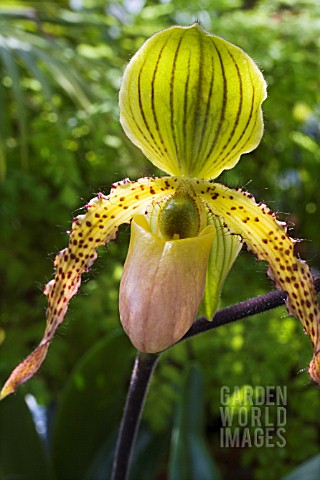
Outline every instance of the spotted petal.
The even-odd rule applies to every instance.
[[[294,241],[288,236],[284,227],[266,205],[256,203],[252,195],[242,191],[230,189],[222,185],[201,181],[194,181],[194,191],[202,196],[208,207],[212,212],[222,218],[231,233],[240,234],[249,249],[257,255],[259,259],[265,260],[269,263],[270,273],[277,286],[283,289],[287,294],[287,308],[290,313],[299,318],[314,347],[314,356],[309,368],[310,375],[316,382],[320,383],[320,366],[318,353],[320,349],[320,313],[312,278],[308,265],[296,257],[294,250]]]
[[[251,58],[239,48],[220,38],[207,33],[197,23],[189,27],[171,27],[152,36],[134,56],[126,69],[120,92],[120,120],[127,135],[144,153],[153,163],[168,174],[202,178],[216,178],[223,170],[232,168],[238,161],[241,155],[252,150],[259,144],[263,131],[261,105],[266,96],[266,84],[260,71]]]
[[[174,193],[178,181],[174,178],[164,177],[160,179],[143,178],[134,182],[125,180],[114,185],[109,196],[100,195],[88,203],[86,214],[76,217],[73,222],[69,246],[55,257],[55,278],[47,284],[44,291],[48,299],[47,316],[47,322],[44,335],[38,347],[22,362],[14,370],[1,391],[0,399],[15,391],[17,387],[35,374],[40,367],[47,353],[49,345],[57,329],[64,319],[68,306],[69,300],[76,294],[81,282],[81,274],[89,270],[97,255],[97,247],[104,245],[116,237],[118,227],[122,224],[130,222],[133,214],[143,211],[151,204],[160,198]]]

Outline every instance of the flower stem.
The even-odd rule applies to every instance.
[[[138,429],[146,395],[151,377],[160,355],[161,354],[147,354],[138,352],[135,361],[132,373],[125,407],[120,427],[116,449],[111,480],[126,480],[128,477],[133,448],[135,441]]]

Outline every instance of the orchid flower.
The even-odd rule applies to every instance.
[[[135,347],[141,351],[151,353],[159,352],[179,341],[192,325],[202,301],[207,316],[212,317],[217,307],[223,282],[243,244],[260,259],[268,262],[270,275],[277,286],[287,292],[287,310],[300,320],[313,345],[314,355],[309,367],[310,378],[320,383],[319,345],[319,310],[311,273],[306,263],[296,257],[294,250],[294,240],[289,237],[284,226],[265,204],[256,202],[251,194],[240,189],[232,189],[212,181],[224,170],[234,167],[242,155],[257,148],[263,133],[262,104],[266,97],[266,84],[260,71],[252,59],[238,47],[204,31],[197,23],[189,27],[171,27],[152,36],[132,58],[125,71],[120,92],[120,120],[126,134],[153,164],[169,175],[156,178],[125,179],[113,185],[108,196],[100,194],[86,205],[86,213],[74,219],[68,247],[55,257],[55,278],[46,285],[44,292],[48,299],[46,330],[40,344],[12,373],[2,390],[2,398],[11,393],[23,382],[33,376],[43,362],[54,334],[65,317],[69,301],[79,289],[82,273],[89,270],[97,255],[97,247],[115,239],[119,225],[131,222],[131,240],[120,286],[119,307],[122,325]]]

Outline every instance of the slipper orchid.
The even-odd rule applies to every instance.
[[[64,319],[69,301],[79,288],[82,273],[88,270],[97,257],[97,247],[114,239],[121,224],[131,222],[131,242],[121,281],[119,303],[121,321],[132,342],[139,350],[150,353],[164,350],[182,338],[193,322],[203,298],[205,312],[210,318],[216,310],[223,282],[243,243],[260,259],[268,262],[271,276],[277,286],[287,292],[287,310],[300,319],[314,347],[314,357],[308,369],[312,379],[320,383],[319,346],[319,311],[311,274],[306,263],[294,255],[294,241],[288,236],[284,227],[266,205],[256,202],[250,193],[211,182],[224,170],[234,168],[242,154],[252,151],[259,144],[263,131],[261,104],[266,99],[266,85],[260,70],[250,57],[239,48],[220,38],[207,33],[197,23],[189,27],[172,27],[155,34],[141,47],[126,68],[120,92],[120,119],[125,132],[134,144],[138,146],[152,163],[169,175],[157,178],[142,178],[136,181],[124,180],[113,185],[108,196],[100,194],[89,203],[85,214],[74,219],[68,247],[57,255],[55,261],[55,278],[44,288],[48,299],[46,330],[40,344],[12,373],[1,393],[2,398],[11,393],[38,370],[44,359],[55,332]]]

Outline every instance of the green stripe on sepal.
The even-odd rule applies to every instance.
[[[242,247],[242,241],[240,235],[233,235],[223,226],[223,222],[219,217],[211,216],[208,217],[208,224],[213,225],[216,230],[216,235],[213,241],[210,253],[206,278],[206,283],[204,295],[200,310],[210,321],[218,308],[222,289],[227,276]]]
[[[189,27],[172,27],[156,34],[147,41],[131,60],[125,72],[120,93],[120,117],[123,128],[129,137],[157,167],[173,175],[183,175],[204,178],[215,178],[225,169],[232,168],[238,161],[241,155],[254,149],[260,141],[263,131],[261,105],[266,96],[266,84],[260,71],[251,58],[239,48],[220,38],[207,33],[197,23]]]

